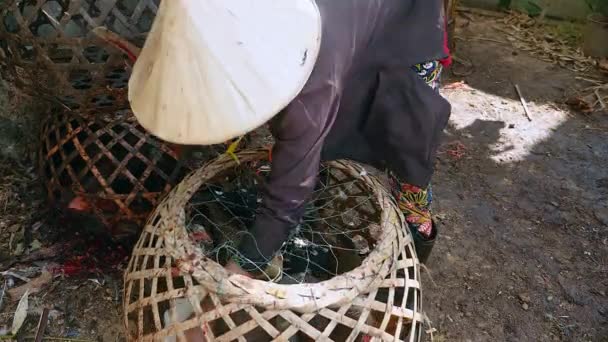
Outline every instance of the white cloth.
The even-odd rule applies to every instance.
[[[301,91],[311,74],[319,52],[321,36],[321,18],[314,0],[206,0],[202,1],[182,0],[166,0],[161,2],[157,16],[133,71],[129,84],[129,99],[134,113],[141,125],[153,134],[164,140],[175,143],[204,145],[221,143],[244,134],[262,125],[288,105]]]

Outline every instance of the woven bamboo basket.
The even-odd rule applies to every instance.
[[[51,203],[63,210],[74,197],[81,197],[87,204],[83,210],[94,216],[111,231],[121,223],[134,223],[140,227],[159,201],[187,172],[176,158],[175,152],[162,142],[146,133],[144,129],[136,123],[130,112],[112,112],[108,116],[98,115],[87,118],[70,113],[50,115],[42,126],[41,137],[41,149],[39,153],[39,167]]]
[[[107,41],[92,33],[93,28],[104,27],[135,46],[142,46],[146,35],[150,28],[158,8],[159,0],[5,0],[0,2],[0,57],[4,79],[11,81],[26,93],[59,101],[71,109],[86,108],[98,108],[121,109],[128,108],[126,88],[130,72],[125,54]]]
[[[289,285],[252,279],[228,273],[207,250],[198,243],[190,229],[192,200],[201,189],[252,162],[264,159],[266,152],[246,151],[237,155],[240,163],[224,155],[186,177],[163,201],[150,217],[134,250],[125,277],[124,320],[130,341],[272,341],[416,341],[420,339],[423,316],[420,310],[421,298],[418,261],[415,254],[411,236],[398,209],[380,181],[367,173],[363,167],[351,162],[337,161],[324,164],[325,189],[330,189],[339,195],[326,198],[321,208],[333,210],[334,215],[323,216],[322,223],[335,229],[341,221],[345,231],[367,227],[376,238],[363,261],[326,280],[313,282],[301,281]],[[367,198],[373,206],[364,205],[340,200],[347,198]],[[225,228],[235,222],[229,220]]]

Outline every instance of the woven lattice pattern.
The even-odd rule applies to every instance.
[[[126,40],[138,46],[142,46],[157,11],[159,0],[5,0],[0,3],[0,59],[3,67],[4,78],[12,81],[28,93],[59,100],[70,108],[128,108],[126,89],[129,76],[129,70],[126,57],[121,51],[90,32],[94,28],[103,26]]]
[[[198,336],[209,341],[310,341],[314,340],[331,341],[417,341],[420,337],[421,327],[419,267],[409,232],[404,225],[402,216],[382,184],[357,164],[343,161],[327,163],[325,168],[338,175],[331,187],[339,189],[348,197],[352,194],[343,184],[358,183],[354,191],[366,190],[364,196],[373,198],[377,212],[367,212],[363,217],[376,217],[377,238],[372,250],[361,264],[348,272],[336,275],[325,281],[287,285],[251,279],[228,273],[196,242],[188,228],[189,202],[199,189],[218,177],[223,178],[224,172],[238,167],[236,161],[227,157],[220,157],[189,176],[174,189],[159,206],[150,218],[134,251],[125,276],[125,322],[131,340],[185,340]],[[239,154],[240,165],[265,158],[266,152],[251,151]],[[344,212],[357,209],[335,207]],[[340,218],[347,226],[353,220]],[[352,192],[356,196],[361,197],[361,192]]]
[[[167,193],[186,173],[177,160],[175,153],[165,144],[148,134],[133,118],[130,112],[114,112],[106,118],[100,115],[86,118],[71,113],[51,115],[43,126],[41,134],[40,168],[51,202],[57,205],[66,205],[66,201],[77,196],[85,198],[90,206],[91,212],[107,226],[112,227],[117,223],[123,221],[142,223],[158,203],[160,197]]]

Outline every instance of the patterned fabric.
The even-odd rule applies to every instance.
[[[439,85],[440,74],[442,70],[442,64],[438,61],[431,62],[427,62],[414,65],[412,68],[426,83],[434,89],[437,89]]]
[[[430,184],[426,189],[421,188],[398,180],[395,176],[391,177],[393,191],[393,195],[403,213],[410,228],[419,232],[422,236],[427,238],[431,236],[432,232],[432,218],[431,214],[432,192],[432,188]],[[438,89],[442,67],[440,61],[415,64],[412,68],[429,86],[436,90]]]
[[[424,237],[430,237],[432,233],[432,218],[431,214],[432,194],[432,188],[430,184],[425,190],[407,183],[398,181],[396,178],[392,177],[393,187],[393,195],[397,201],[399,207],[404,214],[406,221],[411,229],[416,230]]]

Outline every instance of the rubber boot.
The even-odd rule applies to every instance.
[[[430,237],[428,238],[423,237],[416,229],[410,229],[413,237],[416,253],[420,263],[425,264],[429,257],[431,253],[438,235],[438,227],[434,220],[432,222],[432,232]]]

